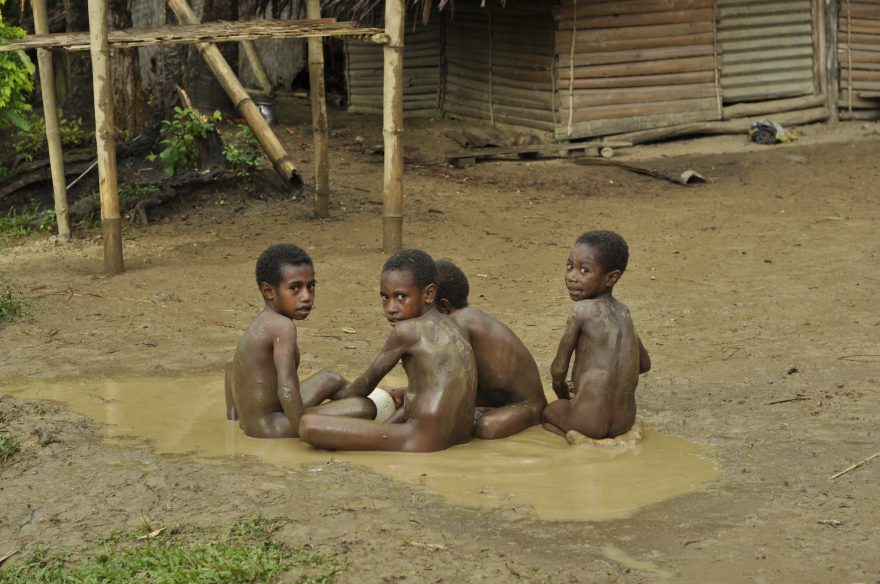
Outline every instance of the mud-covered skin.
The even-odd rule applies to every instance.
[[[361,420],[343,419],[311,414],[301,417],[299,432],[301,438],[316,447],[334,450],[377,450],[419,452],[437,451],[469,441],[471,437],[476,396],[477,372],[473,350],[462,332],[450,319],[435,308],[436,284],[430,284],[421,289],[415,284],[411,271],[391,270],[381,273],[380,290],[385,315],[392,328],[382,350],[363,374],[342,391],[340,395],[367,396],[399,361],[408,375],[408,383],[401,410],[385,423]]]
[[[593,439],[611,438],[625,433],[633,426],[636,414],[635,392],[639,374],[650,370],[650,359],[636,332],[627,306],[613,298],[612,289],[621,276],[621,270],[605,271],[599,260],[597,252],[590,245],[576,244],[571,250],[566,267],[565,283],[571,299],[575,302],[572,306],[558,350],[551,367],[553,390],[560,399],[545,407],[543,419],[545,429],[563,436],[570,430],[575,430]],[[575,360],[571,370],[571,385],[566,381],[572,354]]]
[[[226,369],[227,418],[237,419],[242,430],[248,436],[262,438],[281,438],[296,437],[299,420],[308,407],[329,415],[345,415],[366,417],[375,416],[375,406],[365,398],[348,399],[321,405],[324,400],[331,398],[348,382],[336,373],[321,372],[300,383],[297,373],[300,357],[294,320],[304,320],[310,314],[315,294],[314,269],[308,265],[293,266],[286,265],[281,268],[282,280],[277,288],[262,282],[261,291],[266,302],[264,309],[250,324],[240,339],[233,361]]]
[[[448,307],[450,317],[461,329],[469,339],[476,359],[478,380],[476,405],[482,411],[473,431],[475,438],[494,439],[509,436],[526,428],[540,423],[542,411],[547,405],[537,365],[533,357],[523,343],[511,329],[496,319],[475,307],[467,306],[461,308]]]

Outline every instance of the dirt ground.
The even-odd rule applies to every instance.
[[[833,480],[828,476],[878,451],[880,324],[874,291],[878,288],[880,126],[854,123],[802,128],[795,144],[759,147],[742,136],[704,138],[618,151],[617,159],[668,171],[697,170],[709,183],[688,188],[615,168],[580,166],[568,160],[485,162],[464,170],[447,167],[441,154],[456,147],[443,133],[455,123],[423,120],[407,124],[405,244],[457,261],[471,278],[471,301],[510,325],[533,352],[549,389],[549,368],[569,305],[561,278],[569,244],[587,228],[619,230],[629,242],[632,261],[614,294],[628,304],[654,363],[636,398],[649,428],[709,445],[709,456],[720,468],[719,478],[700,491],[645,508],[629,519],[599,522],[547,522],[507,512],[453,506],[426,489],[394,481],[355,465],[327,462],[324,472],[288,471],[246,457],[210,464],[184,456],[157,455],[143,439],[103,441],[99,426],[53,403],[37,407],[6,397],[4,430],[20,436],[23,450],[0,467],[0,553],[42,545],[78,549],[149,516],[157,525],[218,524],[257,514],[291,517],[280,537],[296,546],[336,552],[348,567],[336,582],[880,582],[880,458]],[[147,227],[125,227],[125,274],[104,277],[99,234],[80,234],[71,245],[58,245],[43,236],[1,244],[0,272],[18,294],[32,300],[31,312],[19,323],[0,329],[0,380],[57,379],[218,372],[261,303],[252,275],[256,257],[267,245],[285,240],[303,244],[314,257],[320,286],[315,313],[299,328],[304,368],[332,367],[354,376],[369,363],[387,331],[376,294],[381,262],[382,164],[370,147],[382,141],[380,119],[333,113],[332,219],[313,220],[309,199],[264,190],[268,180],[192,193]],[[311,182],[310,126],[303,108],[283,111],[280,135]],[[41,448],[35,427],[48,429],[57,441]]]

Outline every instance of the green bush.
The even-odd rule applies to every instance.
[[[259,142],[249,127],[239,125],[239,130],[235,135],[232,142],[224,145],[223,154],[229,169],[235,176],[242,177],[248,176],[259,167],[263,157]]]
[[[29,57],[21,50],[5,52],[0,52],[0,128],[12,125],[24,130],[29,126],[25,115],[32,109],[26,99],[33,89],[35,68]],[[22,28],[5,24],[0,12],[0,43],[24,37],[25,32]],[[6,0],[0,0],[0,7],[5,4]]]
[[[16,152],[23,158],[28,161],[32,160],[35,155],[47,151],[47,144],[45,122],[43,118],[33,113],[29,113],[25,117],[28,127],[19,129],[15,136],[13,146]],[[70,119],[64,117],[63,111],[59,109],[59,131],[63,146],[77,146],[85,142],[90,135],[82,130],[82,118]]]
[[[199,158],[198,139],[205,139],[215,128],[215,124],[222,119],[220,112],[216,110],[210,117],[194,111],[190,108],[182,108],[176,107],[174,117],[170,120],[162,120],[162,131],[163,139],[161,143],[167,146],[158,154],[151,154],[147,159],[152,160],[160,159],[165,165],[165,175],[172,177],[195,168]]]

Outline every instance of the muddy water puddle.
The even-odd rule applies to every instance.
[[[26,399],[46,399],[62,402],[71,409],[105,425],[108,437],[137,436],[151,440],[158,453],[191,453],[202,459],[250,454],[276,466],[291,468],[306,464],[311,472],[320,472],[321,464],[333,459],[363,465],[375,471],[406,482],[424,485],[453,503],[510,509],[528,516],[530,512],[545,520],[604,520],[630,516],[639,508],[696,490],[717,475],[717,467],[704,457],[705,447],[680,438],[658,434],[647,428],[643,444],[631,451],[603,451],[567,445],[563,439],[536,427],[505,439],[493,441],[479,440],[438,453],[420,454],[331,452],[316,450],[294,439],[264,440],[244,437],[236,423],[226,420],[222,376],[144,378],[50,383],[32,382],[1,388],[0,395],[7,393]]]

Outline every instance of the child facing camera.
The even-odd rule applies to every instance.
[[[626,433],[640,434],[640,428],[636,423],[635,392],[640,374],[651,368],[650,358],[635,329],[627,306],[612,296],[612,290],[626,268],[628,260],[628,246],[620,235],[609,231],[589,231],[580,236],[571,249],[566,265],[565,284],[573,304],[551,370],[553,389],[559,399],[548,405],[543,414],[544,428],[565,438],[572,444],[610,445],[608,439],[630,444],[634,440]],[[570,386],[566,379],[573,354]]]

